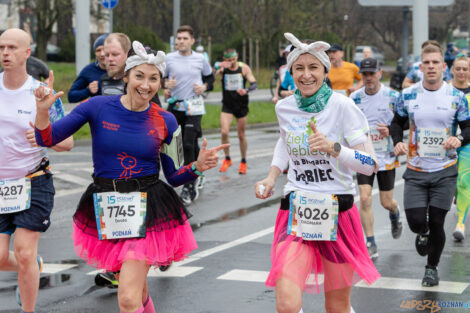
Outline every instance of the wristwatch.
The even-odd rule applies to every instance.
[[[339,142],[335,142],[333,146],[333,150],[336,157],[337,156],[340,154],[341,148],[341,144]]]
[[[462,144],[464,139],[462,135],[460,134],[455,137],[459,140],[460,140],[461,144]]]

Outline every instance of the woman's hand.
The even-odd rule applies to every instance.
[[[51,106],[64,94],[62,91],[53,94],[53,89],[54,77],[52,69],[49,75],[49,80],[46,88],[41,84],[35,91],[34,89],[34,93],[36,100],[37,111],[48,111]]]
[[[219,157],[217,153],[219,151],[230,147],[230,144],[223,144],[213,148],[207,150],[207,140],[204,138],[198,157],[195,163],[196,171],[203,172],[207,170],[217,166]]]
[[[268,198],[272,195],[274,190],[275,180],[274,180],[269,177],[268,177],[263,180],[256,183],[255,186],[255,193],[256,197],[260,199],[264,199]]]
[[[318,131],[315,125],[316,124],[312,122],[311,121],[310,126],[313,132],[313,134],[309,136],[307,140],[309,145],[310,150],[312,153],[316,151],[326,152],[324,153],[332,154],[334,142],[333,142],[329,140],[322,134]]]

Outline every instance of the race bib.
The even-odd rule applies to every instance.
[[[376,127],[371,127],[370,130],[370,135],[373,146],[376,153],[383,152],[389,152],[391,151],[390,146],[391,148],[390,142],[390,138],[388,137],[383,137]]]
[[[195,96],[189,99],[185,100],[184,101],[185,106],[186,110],[186,115],[191,116],[202,115],[206,114],[206,112],[204,102],[202,95],[198,96]]]
[[[449,134],[448,129],[444,129],[438,128],[435,129],[431,128],[417,128],[417,152],[420,157],[439,158],[444,158],[447,156],[447,152],[443,146],[444,141],[448,138]]]
[[[336,241],[337,237],[338,211],[338,201],[336,196],[329,194],[322,194],[308,193],[300,191],[291,192],[290,199],[290,203],[289,218],[287,232],[290,235],[296,236],[308,241]]]
[[[113,239],[132,238],[145,237],[146,233],[145,219],[146,215],[147,197],[147,192],[141,192],[121,193],[117,192],[105,192],[101,193],[93,193],[94,205],[98,234],[100,240]]]
[[[243,89],[243,76],[239,73],[235,74],[224,74],[225,90],[230,91],[235,91],[239,89]]]
[[[20,179],[8,180],[0,180],[0,214],[14,213],[26,210],[30,208],[31,196],[31,179],[25,177]]]

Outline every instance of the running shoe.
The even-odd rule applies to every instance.
[[[171,267],[172,263],[168,265],[163,265],[159,266],[159,270],[162,272],[165,272],[166,271]]]
[[[119,283],[115,274],[116,273],[110,272],[102,272],[95,275],[95,284],[98,286],[112,288],[118,288]]]
[[[220,168],[219,167],[219,172],[226,172],[231,165],[232,167],[233,161],[231,160],[224,159]]]
[[[37,262],[39,269],[40,274],[43,270],[43,258],[39,255],[37,255]],[[16,299],[19,306],[21,307],[22,305],[19,288],[19,286],[17,286],[15,291],[16,293]]]
[[[199,190],[203,189],[205,181],[205,177],[206,176],[202,175],[200,176],[199,176],[196,182],[197,188]]]
[[[393,238],[396,239],[400,238],[401,235],[403,230],[403,226],[401,221],[400,220],[400,211],[398,207],[397,209],[397,214],[398,214],[397,218],[393,219],[390,219],[391,223],[391,233]]]
[[[453,237],[454,237],[456,241],[460,241],[464,240],[465,236],[465,224],[462,224],[458,223],[454,232],[453,233]]]
[[[187,205],[191,204],[191,196],[190,189],[189,185],[185,185],[182,190],[180,197],[184,204]]]
[[[437,286],[439,283],[438,271],[437,268],[431,268],[427,266],[426,266],[425,270],[425,274],[422,281],[422,286],[425,287],[430,287]]]
[[[419,255],[424,256],[425,256],[428,254],[429,246],[429,234],[418,234],[415,241],[415,246],[417,251]]]
[[[193,183],[189,185],[189,190],[190,198],[191,202],[195,201],[198,197],[199,196],[199,192],[197,187],[195,183]]]
[[[371,259],[372,260],[373,260],[377,259],[379,255],[378,256],[377,245],[372,243],[373,242],[367,242],[366,245],[369,255]]]
[[[241,162],[239,166],[238,173],[241,174],[246,174],[247,169],[247,165],[246,162]]]

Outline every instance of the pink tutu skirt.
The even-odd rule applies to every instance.
[[[89,234],[73,223],[73,231],[72,236],[76,253],[81,258],[88,264],[94,267],[108,271],[119,271],[123,262],[127,260],[144,260],[147,264],[157,266],[170,264],[185,259],[192,250],[197,249],[197,244],[188,220],[183,225],[158,231],[147,231],[145,238],[136,238],[116,240],[100,240],[95,236]]]
[[[271,254],[272,267],[265,285],[275,288],[277,280],[282,278],[287,279],[298,285],[304,292],[315,293],[326,292],[345,288],[353,285],[362,279],[370,284],[377,280],[380,276],[370,258],[365,244],[360,216],[355,204],[351,209],[339,213],[337,241],[305,241],[301,238],[286,234],[290,210],[280,209],[277,216]]]
[[[197,244],[188,220],[191,215],[186,209],[173,188],[160,181],[158,181],[142,190],[147,192],[146,238],[135,238],[112,240],[99,240],[93,202],[93,193],[98,192],[110,191],[92,183],[82,195],[73,219],[73,231],[72,235],[76,254],[91,266],[108,271],[119,271],[123,262],[127,260],[142,260],[148,264],[157,266],[170,264],[185,259],[192,250],[197,249]]]

